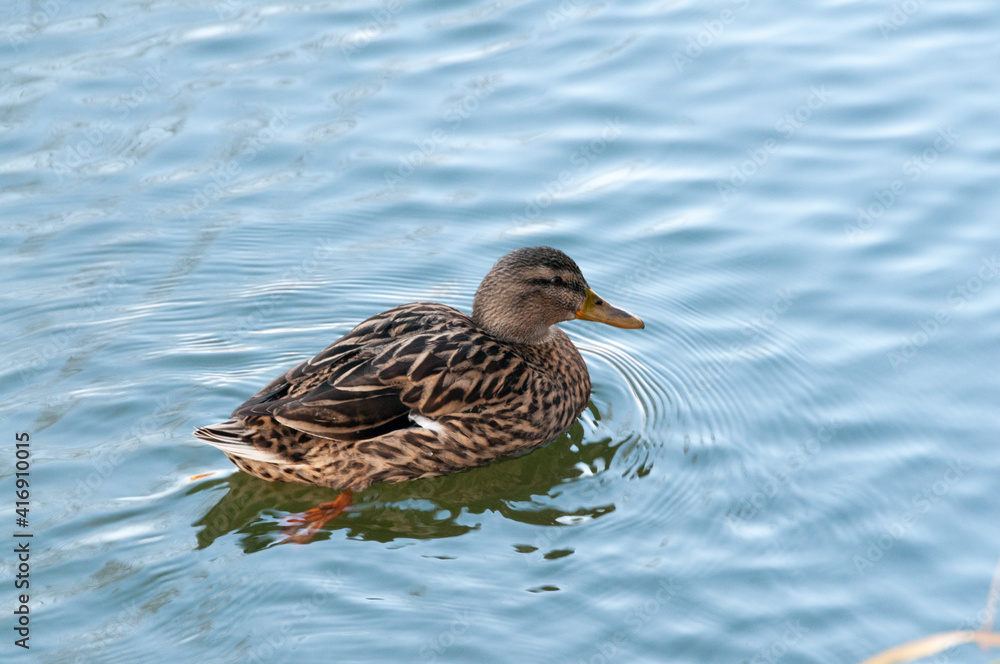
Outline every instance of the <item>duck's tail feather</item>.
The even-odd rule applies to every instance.
[[[239,457],[244,459],[274,464],[288,465],[289,461],[272,452],[258,448],[247,439],[247,430],[238,420],[228,420],[228,421],[195,429],[194,434],[198,439],[223,451],[228,455]]]

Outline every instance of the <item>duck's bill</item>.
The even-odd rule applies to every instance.
[[[634,315],[622,309],[617,308],[609,304],[592,290],[588,288],[586,292],[586,300],[582,308],[575,313],[575,319],[594,321],[620,328],[637,329],[645,328],[642,320]]]

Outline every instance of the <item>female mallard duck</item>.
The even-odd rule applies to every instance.
[[[350,503],[351,492],[382,482],[389,483],[459,472],[532,449],[566,432],[588,403],[591,385],[585,362],[567,335],[554,324],[576,318],[623,328],[643,328],[642,320],[607,303],[591,290],[575,262],[561,251],[546,247],[517,249],[498,260],[476,291],[471,317],[449,306],[425,302],[399,306],[367,319],[322,352],[282,374],[234,411],[228,421],[195,430],[196,437],[220,449],[243,471],[269,481],[289,481],[345,489],[340,498],[306,514],[306,520],[316,529]]]

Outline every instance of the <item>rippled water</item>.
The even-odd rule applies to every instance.
[[[786,4],[658,2],[328,3],[68,3],[57,0],[0,7],[0,219],[4,290],[0,484],[6,532],[13,532],[15,433],[31,434],[31,655],[38,662],[284,661],[563,662],[853,662],[927,634],[979,625],[1000,547],[997,518],[1000,291],[998,234],[1000,9],[986,1]],[[527,456],[456,476],[370,489],[308,546],[278,545],[281,517],[333,497],[325,489],[258,482],[191,437],[192,427],[218,421],[284,367],[312,355],[368,315],[405,301],[434,300],[467,309],[481,276],[509,248],[557,245],[577,260],[595,291],[646,319],[646,330],[628,331],[575,322],[563,326],[583,350],[595,384],[591,404],[568,435]],[[22,652],[13,645],[13,564],[6,553],[1,601],[4,657]],[[968,645],[954,655],[970,662],[997,657]]]

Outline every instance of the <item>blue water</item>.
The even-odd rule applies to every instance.
[[[997,515],[1000,289],[996,211],[1000,205],[1000,7],[986,1],[779,4],[662,2],[324,3],[116,3],[12,2],[0,8],[0,214],[3,290],[0,306],[0,532],[4,539],[0,651],[39,662],[767,662],[856,662],[907,640],[980,624],[1000,548]],[[334,497],[329,490],[256,481],[191,436],[193,427],[218,421],[285,367],[312,355],[367,316],[406,301],[433,300],[468,309],[480,278],[512,247],[554,245],[572,255],[597,293],[645,318],[642,332],[571,321],[563,326],[582,349],[595,383],[591,405],[568,435],[525,457],[447,478],[371,488],[308,546],[279,545],[281,517]],[[31,653],[13,646],[15,433],[31,434]],[[952,656],[984,663],[997,655],[967,645]]]

